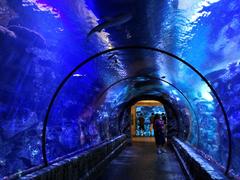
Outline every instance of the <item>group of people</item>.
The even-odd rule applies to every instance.
[[[150,119],[150,124],[151,122],[150,128],[151,132],[153,129],[154,133],[155,141],[157,148],[157,153],[159,154],[165,152],[164,148],[163,148],[165,143],[166,127],[167,119],[164,113],[160,114],[156,114],[152,113]],[[140,131],[144,132],[144,122],[145,120],[142,113],[141,113],[138,119],[139,120],[140,130]]]

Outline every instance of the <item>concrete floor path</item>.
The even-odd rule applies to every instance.
[[[156,148],[154,142],[136,142],[131,146],[129,146],[120,153],[118,157],[113,160],[105,169],[102,175],[98,180],[184,180],[186,179],[179,164],[173,151],[167,148],[167,152],[159,155],[156,152]]]

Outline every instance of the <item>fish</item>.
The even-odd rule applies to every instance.
[[[0,39],[2,37],[6,37],[14,39],[16,39],[17,36],[16,35],[14,32],[5,27],[0,25]]]
[[[4,160],[0,160],[0,166],[1,168],[6,167],[6,161]]]
[[[75,73],[77,74],[73,74],[73,77],[86,77],[86,74],[81,74]]]
[[[45,48],[46,46],[46,42],[44,38],[39,33],[27,28],[22,26],[12,25],[8,27],[8,31],[9,30],[15,33],[17,37],[17,40],[20,45],[24,47],[32,47]]]
[[[14,32],[10,30],[6,27],[0,25],[0,49],[4,49],[4,52],[1,53],[6,53],[6,51],[12,50],[11,45],[16,41],[17,37],[17,36]]]
[[[117,60],[118,53],[112,53],[108,58],[108,60],[114,59],[114,61],[117,65],[118,62],[118,58]]]
[[[121,14],[110,19],[98,25],[92,29],[88,32],[87,37],[89,37],[93,34],[97,32],[101,32],[103,29],[113,27],[119,26],[126,23],[132,19],[132,14],[128,13],[126,14]]]
[[[46,42],[44,38],[38,33],[25,27],[13,25],[6,27],[0,25],[0,49],[5,50],[1,52],[2,57],[6,58],[13,52],[15,52],[15,56],[17,54],[20,56],[25,53],[31,54],[31,52],[29,48],[36,48],[34,47],[41,48],[41,49],[46,48]]]
[[[112,54],[108,57],[108,61],[109,60],[115,57],[117,54],[114,53]]]

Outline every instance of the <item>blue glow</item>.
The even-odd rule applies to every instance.
[[[55,0],[2,0],[0,4],[0,105],[0,177],[28,169],[43,164],[41,137],[43,122],[50,100],[58,85],[70,71],[80,63],[97,52],[118,46],[137,44],[160,48],[181,57],[202,73],[215,88],[227,112],[232,136],[232,142],[228,142],[227,127],[218,103],[207,85],[187,66],[164,54],[142,50],[121,50],[105,54],[91,61],[74,73],[59,93],[51,111],[47,128],[46,148],[49,161],[78,150],[83,150],[112,138],[128,128],[130,119],[125,113],[126,119],[120,121],[119,116],[128,101],[137,96],[146,95],[158,95],[167,99],[175,109],[180,122],[179,127],[180,131],[189,130],[187,141],[194,146],[214,159],[219,165],[226,167],[228,151],[228,143],[232,143],[233,147],[232,151],[231,168],[236,175],[240,176],[240,158],[239,154],[240,144],[240,64],[240,5],[238,0],[200,0],[192,1],[188,0],[164,1],[160,4],[158,0],[146,1],[110,1],[101,4],[102,1],[86,0],[59,1]],[[113,24],[111,28],[106,28],[87,37],[89,31],[106,20],[125,12],[130,13],[133,17],[130,21],[117,27]],[[187,100],[182,96],[180,92],[168,84],[145,77],[147,75],[160,78],[164,75],[166,80],[176,86],[186,96]],[[140,77],[121,82],[104,92],[110,85],[121,79],[136,75]],[[149,129],[145,135],[150,135]]]

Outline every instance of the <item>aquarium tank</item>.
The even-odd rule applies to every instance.
[[[153,127],[151,124],[151,118],[153,112],[154,116],[156,114],[162,115],[162,113],[166,114],[163,106],[136,106],[136,136],[145,137],[152,137],[154,136],[154,132]],[[139,119],[141,113],[144,119],[144,131],[142,132],[140,128],[140,124]]]
[[[177,133],[182,138],[190,145],[203,154],[229,174],[240,177],[240,34],[240,5],[239,0],[140,0],[10,0],[0,0],[0,155],[0,178],[28,170],[46,166],[50,163],[73,152],[86,150],[111,139],[123,133],[125,128],[130,124],[130,120],[121,115],[129,101],[137,97],[150,96],[158,97],[171,108],[165,109],[168,117],[176,120],[178,126]]]

